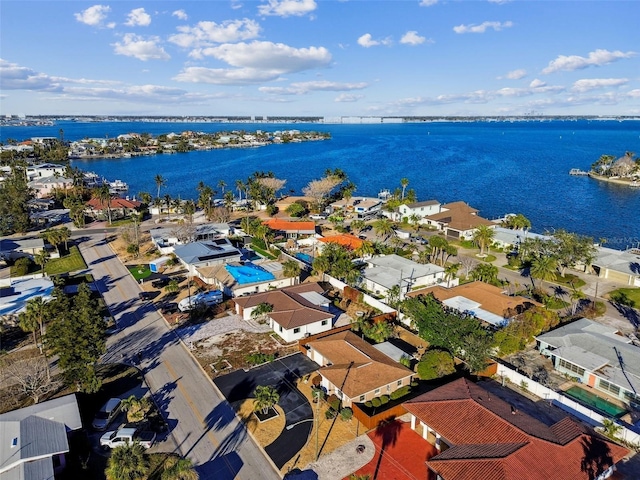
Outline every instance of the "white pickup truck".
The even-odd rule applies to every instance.
[[[153,444],[156,437],[156,433],[149,431],[140,431],[135,428],[122,428],[122,429],[107,432],[101,437],[100,442],[101,447],[113,449],[130,443],[137,442],[141,444],[145,448],[150,448]]]

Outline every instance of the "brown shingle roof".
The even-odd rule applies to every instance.
[[[538,420],[515,409],[511,405],[466,379],[459,379],[402,404],[408,411],[439,433],[451,448],[429,460],[427,465],[444,479],[487,480],[505,480],[518,479],[527,480],[555,478],[585,480],[591,478],[589,469],[594,468],[598,474],[628,454],[628,450],[590,433],[568,417],[549,427]],[[590,453],[594,458],[586,458]],[[596,468],[596,460],[600,462]]]
[[[463,201],[446,204],[441,206],[441,212],[427,217],[430,220],[445,224],[450,228],[461,231],[477,228],[480,225],[495,226],[496,224],[482,217],[476,215],[478,210],[469,206]]]
[[[324,366],[320,369],[320,373],[350,398],[356,398],[366,393],[393,383],[412,375],[412,371],[390,358],[350,331],[345,331],[310,342],[309,346],[331,362],[331,365]],[[381,394],[388,394],[385,389]]]

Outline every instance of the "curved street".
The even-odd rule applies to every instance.
[[[129,362],[141,355],[140,367],[155,401],[169,426],[169,436],[159,444],[160,450],[176,452],[191,459],[202,479],[277,479],[282,478],[271,462],[248,434],[245,427],[237,418],[234,412],[196,362],[153,305],[138,299],[139,286],[104,239],[106,234],[86,231],[81,233],[79,247],[101,293],[119,328],[118,332],[109,337],[103,362]]]

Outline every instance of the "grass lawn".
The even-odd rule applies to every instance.
[[[77,246],[72,246],[68,255],[55,259],[50,259],[45,266],[45,272],[49,275],[59,274],[71,272],[88,268]]]
[[[547,302],[544,303],[547,308],[555,310],[567,307],[570,304],[558,298],[552,297],[553,298],[549,298]]]
[[[254,244],[253,245],[252,243],[251,248],[262,256],[268,259],[273,260],[277,259],[277,257],[258,247]]]
[[[496,256],[489,254],[488,254],[484,257],[480,259],[484,262],[490,263],[493,262],[497,259]]]
[[[140,279],[145,279],[149,277],[152,273],[150,269],[148,264],[140,264],[142,265],[129,266],[127,267],[130,272],[135,279],[136,279],[139,283]]]
[[[579,288],[585,285],[585,281],[575,275],[567,273],[564,278],[558,274],[553,282],[559,284],[571,287],[572,286],[575,288]]]
[[[640,307],[640,288],[619,288],[609,293],[609,297],[612,301],[617,302],[636,308]]]

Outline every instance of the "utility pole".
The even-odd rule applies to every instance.
[[[315,447],[315,461],[319,460],[318,459],[319,453],[319,411],[320,399],[322,394],[320,389],[315,389],[313,395],[316,401],[315,425],[316,432]]]

